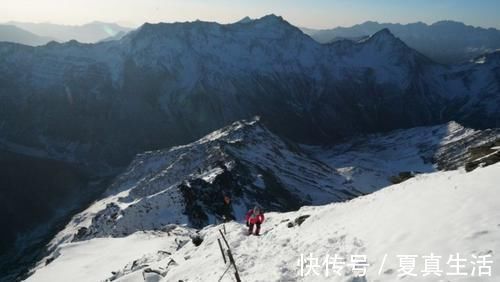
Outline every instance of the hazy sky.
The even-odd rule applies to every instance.
[[[192,0],[0,0],[0,22],[14,21],[47,22],[66,24],[82,24],[96,20],[110,22],[116,22],[132,26],[136,26],[146,22],[158,22],[191,21],[197,19],[224,23],[233,22],[247,16],[255,18],[272,13],[280,15],[293,24],[299,26],[318,28],[326,28],[338,26],[347,26],[370,20],[405,23],[419,21],[430,23],[445,19],[458,20],[475,26],[492,27],[500,28],[500,0],[301,0]]]

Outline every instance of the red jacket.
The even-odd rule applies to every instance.
[[[262,212],[257,215],[255,214],[254,213],[253,209],[251,209],[247,212],[246,217],[246,221],[251,224],[262,224],[264,220],[264,216]]]

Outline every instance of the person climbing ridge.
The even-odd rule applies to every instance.
[[[231,200],[230,196],[226,195],[224,195],[223,199],[222,214],[222,218],[225,223],[235,219],[233,215],[232,216],[232,211]]]
[[[264,219],[264,215],[261,209],[257,206],[253,207],[255,208],[249,210],[246,215],[246,223],[249,228],[248,232],[248,236],[253,234],[257,236],[261,235],[260,234],[260,230],[262,222],[263,224]],[[256,229],[255,227],[255,233],[253,233],[254,227],[255,225]]]

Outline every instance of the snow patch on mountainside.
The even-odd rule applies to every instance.
[[[375,134],[358,137],[344,143],[329,148],[310,146],[301,146],[315,158],[335,169],[344,178],[343,185],[364,193],[370,193],[391,184],[391,178],[397,177],[402,173],[406,173],[410,176],[446,169],[455,169],[464,165],[469,154],[468,148],[478,146],[496,139],[500,137],[500,131],[483,131],[466,128],[455,122],[451,122],[446,125],[423,127],[394,131],[388,134]]]

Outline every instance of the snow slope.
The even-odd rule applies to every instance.
[[[369,195],[346,202],[314,207],[303,207],[299,211],[287,213],[268,213],[262,237],[246,236],[244,227],[239,221],[226,224],[227,236],[243,281],[401,281],[400,271],[398,255],[417,255],[415,272],[417,277],[406,276],[402,281],[498,281],[500,277],[500,259],[497,255],[500,251],[500,200],[498,190],[500,163],[484,168],[479,168],[469,173],[461,170],[423,174],[405,182],[391,186]],[[199,232],[204,240],[200,246],[183,242],[194,231],[180,227],[163,232],[139,232],[123,238],[102,238],[62,245],[57,251],[61,255],[45,267],[41,267],[26,281],[101,281],[112,276],[111,271],[115,272],[113,281],[218,281],[225,269],[217,242],[220,226],[208,226]],[[299,265],[301,254],[307,256],[311,253],[321,261],[325,255],[339,255],[349,260],[351,255],[366,255],[369,264],[366,278],[355,278],[356,274],[348,271],[340,276],[325,276],[324,269],[315,269],[318,273],[300,277]],[[422,273],[424,258],[432,253],[442,257],[440,261],[444,277],[426,276]],[[474,256],[492,255],[492,276],[479,276],[476,268],[475,276],[471,275]],[[445,275],[453,271],[447,263],[449,256],[458,253],[467,260],[463,269],[468,275],[460,277]],[[289,222],[303,215],[310,215],[300,226],[288,227]],[[232,281],[232,269],[221,281]]]
[[[327,148],[314,146],[303,146],[305,150],[311,153],[313,157],[332,167],[343,177],[345,186],[364,193],[370,193],[391,184],[391,178],[395,177],[402,173],[418,174],[444,170],[456,169],[464,165],[470,158],[469,148],[476,147],[500,138],[500,130],[474,130],[462,126],[454,121],[444,125],[398,130],[383,134],[373,134],[354,138],[344,143]]]

